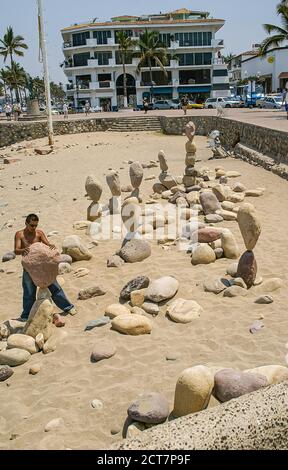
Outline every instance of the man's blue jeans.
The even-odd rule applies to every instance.
[[[23,290],[23,310],[21,318],[27,320],[29,316],[29,314],[36,299],[36,295],[37,287],[34,283],[29,274],[24,269],[23,274],[22,282]],[[63,290],[60,286],[56,280],[55,282],[48,287],[52,295],[52,299],[58,308],[65,312],[69,312],[75,306],[68,301]]]

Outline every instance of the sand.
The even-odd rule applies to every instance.
[[[93,260],[74,263],[73,268],[83,267],[91,270],[88,276],[78,279],[72,273],[64,275],[64,290],[72,302],[76,302],[80,313],[74,317],[67,317],[65,330],[68,335],[54,353],[45,356],[41,354],[34,355],[27,364],[14,369],[14,375],[6,382],[0,384],[0,449],[106,449],[120,439],[129,404],[140,394],[152,391],[162,392],[168,400],[172,411],[175,386],[178,376],[185,368],[200,364],[245,369],[267,364],[285,364],[286,346],[288,340],[287,291],[287,274],[288,186],[286,181],[262,169],[234,159],[207,161],[211,153],[206,147],[206,138],[196,137],[198,165],[213,168],[222,164],[226,169],[239,171],[243,176],[239,179],[247,188],[266,187],[264,197],[247,199],[255,205],[260,215],[263,231],[255,251],[260,275],[264,278],[281,277],[286,286],[273,294],[274,303],[270,305],[258,305],[254,303],[257,296],[251,292],[247,297],[227,298],[203,292],[203,281],[224,275],[231,260],[222,259],[211,265],[192,267],[189,255],[174,248],[166,251],[152,241],[152,256],[139,264],[126,264],[119,269],[106,267],[106,261],[120,246],[120,240],[104,241],[92,249]],[[9,205],[0,207],[1,218],[0,227],[10,219],[14,226],[0,230],[0,254],[13,250],[14,232],[24,227],[24,217],[31,212],[39,213],[41,227],[47,233],[54,230],[60,233],[50,239],[59,249],[65,235],[78,234],[87,244],[91,239],[84,233],[73,229],[73,222],[85,219],[88,202],[85,196],[85,179],[90,174],[96,174],[103,184],[104,189],[101,201],[106,201],[110,194],[104,178],[109,167],[119,170],[122,185],[129,183],[128,165],[122,162],[131,159],[146,162],[156,158],[160,148],[166,152],[171,173],[183,174],[185,154],[184,148],[185,138],[144,132],[131,134],[103,133],[56,137],[56,152],[46,156],[34,155],[31,149],[3,153],[22,160],[7,166],[0,173],[1,182],[0,201]],[[181,284],[177,297],[196,300],[204,309],[200,318],[187,325],[173,323],[165,317],[165,307],[153,322],[152,334],[138,337],[125,336],[111,330],[109,325],[87,332],[83,330],[89,321],[104,314],[105,307],[118,301],[120,291],[126,282],[141,274],[146,275],[152,279],[167,275],[175,276]],[[5,272],[0,274],[0,322],[19,316],[22,302],[21,273],[20,257],[0,266]],[[116,356],[97,364],[90,364],[90,356],[93,346],[103,339],[111,340],[117,348]],[[108,289],[105,296],[81,302],[76,300],[79,290],[98,283]],[[237,223],[225,221],[219,225],[232,229],[243,252],[244,246]],[[44,432],[45,425],[53,418],[63,418],[63,424],[54,431]],[[253,336],[249,331],[250,324],[261,317],[265,327]],[[29,368],[35,364],[41,364],[41,370],[36,376],[28,375]],[[103,409],[92,409],[91,403],[95,398],[103,401]],[[153,181],[144,181],[143,193],[149,195]],[[159,168],[145,170],[145,177],[153,174],[158,178]],[[175,354],[179,358],[174,362],[165,360],[168,354]],[[45,143],[43,139],[31,144],[36,147]],[[45,186],[37,191],[30,189],[41,185]]]

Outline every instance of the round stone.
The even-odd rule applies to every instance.
[[[214,263],[216,260],[216,256],[213,249],[207,244],[201,244],[193,251],[192,258],[192,264],[195,266],[201,264],[207,264]]]
[[[85,187],[86,192],[88,196],[92,201],[97,203],[100,199],[102,194],[102,187],[98,180],[95,176],[88,176],[86,180]]]
[[[91,354],[91,362],[95,363],[105,359],[108,359],[112,357],[116,354],[116,348],[112,343],[108,342],[100,341],[95,345]]]
[[[137,421],[150,424],[159,424],[165,422],[169,414],[169,405],[167,400],[162,394],[158,393],[150,393],[148,394],[142,395],[130,405],[127,412],[129,417],[134,420]]]
[[[111,304],[113,305],[109,305],[105,310],[105,316],[107,316],[112,319],[120,315],[128,315],[130,314],[130,310],[124,305],[120,304]]]
[[[179,282],[175,278],[170,276],[166,276],[156,280],[152,281],[147,290],[146,295],[146,299],[154,302],[159,303],[167,300],[175,296],[179,288]]]
[[[196,302],[192,300],[176,299],[167,309],[167,313],[173,322],[186,324],[191,322],[200,316],[203,311],[202,307]]]
[[[146,334],[150,334],[152,329],[152,323],[146,317],[142,315],[134,314],[133,315],[129,314],[130,315],[122,315],[115,317],[112,321],[112,329],[124,334],[135,336]]]
[[[150,282],[150,279],[146,276],[138,276],[127,283],[123,288],[120,294],[121,299],[129,301],[131,296],[131,292],[135,290],[140,290],[148,287]]]
[[[214,378],[215,382],[214,387],[213,394],[221,403],[226,402],[234,398],[237,398],[245,394],[253,392],[261,388],[268,386],[269,384],[265,376],[259,374],[245,373],[237,370],[231,369],[223,369],[216,373]]]
[[[31,354],[27,351],[22,349],[18,349],[17,348],[13,349],[7,350],[0,352],[0,365],[6,365],[12,367],[16,367],[23,364],[27,362],[31,356]]]
[[[151,248],[150,244],[147,240],[137,239],[132,239],[123,246],[120,251],[120,255],[123,260],[128,263],[133,263],[140,262],[148,258],[151,254]]]

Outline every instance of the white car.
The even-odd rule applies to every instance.
[[[282,95],[270,95],[272,96],[267,95],[267,96],[257,102],[257,106],[260,108],[269,109],[281,109],[282,107],[283,99]]]
[[[216,109],[220,107],[227,108],[240,107],[242,103],[238,100],[234,98],[223,97],[219,97],[217,98],[208,98],[205,103],[205,108],[208,109]]]

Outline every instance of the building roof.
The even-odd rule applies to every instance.
[[[198,23],[214,23],[225,22],[225,19],[204,19],[195,19],[183,20],[185,19],[177,20],[172,20],[174,19],[164,21],[158,20],[147,21],[147,20],[143,21],[127,22],[127,26],[131,27],[132,24],[135,24],[137,26],[141,26],[148,25],[146,26],[166,24],[169,25],[185,23],[189,23],[193,24]],[[63,32],[68,31],[85,28],[93,28],[101,26],[113,27],[118,25],[121,26],[125,25],[125,22],[121,21],[117,22],[108,21],[110,22],[94,23],[90,23],[76,24],[62,29]]]
[[[124,18],[122,19],[128,18],[126,19],[130,18],[128,19],[138,18],[138,16],[122,15],[118,16],[116,16],[111,18],[111,20],[116,19],[117,19]]]
[[[170,12],[170,14],[184,14],[188,13],[187,14],[192,12],[192,11],[185,8],[181,8],[183,9],[180,9]]]

